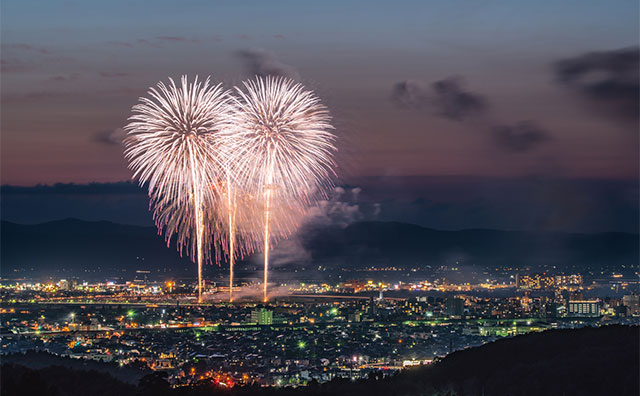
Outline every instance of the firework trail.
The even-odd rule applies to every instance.
[[[267,289],[270,245],[274,237],[285,236],[294,230],[299,216],[318,194],[323,195],[325,190],[331,186],[331,178],[334,174],[333,154],[336,150],[333,144],[335,137],[329,130],[333,129],[328,111],[312,92],[288,79],[272,77],[263,78],[259,77],[252,81],[244,82],[244,90],[236,87],[238,98],[234,98],[235,105],[234,128],[222,131],[229,162],[238,183],[252,196],[262,198],[262,237],[264,245],[264,277],[263,292],[264,302],[268,299]]]
[[[130,122],[124,129],[129,133],[125,139],[125,156],[129,162],[129,166],[134,172],[133,178],[138,179],[140,184],[147,184],[153,216],[160,233],[164,231],[168,246],[175,234],[180,253],[184,250],[198,264],[198,300],[202,302],[202,265],[204,260],[210,260],[211,244],[222,242],[217,210],[222,199],[218,181],[224,176],[221,171],[225,166],[221,157],[217,137],[219,132],[230,127],[233,112],[228,93],[222,89],[221,85],[211,86],[208,77],[203,83],[196,78],[191,84],[184,75],[178,88],[172,78],[168,86],[161,82],[148,90],[149,98],[140,98],[140,103],[131,108],[134,114],[129,118]]]
[[[229,242],[228,247],[228,253],[230,270],[229,275],[229,302],[233,302],[233,293],[234,271],[235,257],[236,229],[237,231],[236,225],[237,203],[234,187],[231,180],[232,179],[229,170],[227,170],[226,175],[227,216],[228,228],[228,238]]]
[[[229,256],[230,273],[229,274],[229,302],[233,302],[233,283],[234,279],[235,243],[235,229],[236,231],[235,222],[236,212],[237,206],[236,206],[232,188],[230,184],[230,178],[228,175],[227,182],[228,213],[228,218]]]
[[[234,135],[230,133],[221,134],[218,139],[220,143],[219,147],[221,156],[225,159],[224,167],[225,181],[221,189],[224,193],[224,202],[219,207],[220,214],[219,218],[225,221],[227,243],[223,247],[229,260],[229,303],[234,301],[234,270],[236,260],[254,252],[258,247],[259,238],[255,231],[256,203],[238,182],[236,174],[239,170],[237,166],[232,163],[233,157],[228,149],[229,137]]]

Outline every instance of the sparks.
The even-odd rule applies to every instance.
[[[198,263],[198,300],[202,302],[202,269],[203,261],[210,259],[211,246],[214,241],[220,241],[220,223],[217,211],[222,193],[218,187],[223,162],[216,137],[220,131],[230,126],[233,111],[228,92],[223,90],[221,85],[211,86],[208,79],[199,83],[197,76],[191,84],[184,75],[178,88],[172,78],[168,86],[161,82],[156,87],[148,90],[149,98],[140,98],[140,103],[134,106],[130,122],[125,128],[128,134],[125,140],[125,155],[134,174],[133,178],[138,179],[140,184],[147,184],[151,210],[160,233],[164,233],[168,245],[175,234],[179,252],[184,251]]]
[[[295,230],[306,209],[318,197],[323,197],[332,184],[335,147],[329,113],[312,92],[288,79],[267,77],[244,83],[244,89],[236,88],[237,97],[233,97],[219,85],[210,86],[209,81],[189,83],[184,75],[178,88],[171,78],[168,86],[161,82],[134,106],[130,122],[126,127],[125,156],[141,185],[147,184],[153,216],[160,233],[164,233],[168,245],[175,234],[180,253],[184,250],[198,265],[198,302],[202,301],[202,266],[204,261],[219,261],[224,253],[229,258],[229,302],[233,301],[234,266],[235,260],[264,247],[264,271],[263,300],[268,301],[268,275],[270,250],[272,242],[289,235]]]
[[[236,87],[234,128],[222,132],[228,152],[228,160],[232,165],[239,184],[251,195],[262,199],[262,234],[264,254],[264,271],[263,300],[268,301],[268,288],[269,250],[274,238],[286,236],[294,230],[304,210],[318,196],[324,196],[326,189],[330,188],[335,165],[333,160],[335,136],[331,132],[330,116],[326,108],[314,94],[292,80],[274,77],[258,78],[244,83],[244,89]]]

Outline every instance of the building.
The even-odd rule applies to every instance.
[[[378,310],[376,302],[373,296],[370,296],[369,305],[369,314],[373,316],[375,316],[378,314]]]
[[[357,293],[364,289],[367,285],[368,284],[361,280],[353,279],[355,280],[349,280],[341,284],[340,286],[343,292],[348,293]]]
[[[549,325],[542,323],[522,323],[518,324],[514,323],[513,325],[504,324],[500,325],[490,324],[478,326],[478,334],[481,336],[499,336],[504,337],[525,334],[532,332],[540,332],[548,329]]]
[[[251,314],[251,322],[256,323],[260,325],[269,325],[273,324],[273,311],[263,308],[258,309],[260,310],[253,310]]]
[[[622,301],[623,305],[628,308],[627,309],[627,313],[630,315],[636,315],[640,313],[640,295],[624,295]]]
[[[600,316],[601,301],[597,300],[578,300],[574,301],[568,301],[568,317],[596,317]]]
[[[461,317],[464,313],[464,300],[459,298],[447,298],[445,305],[445,311],[447,316],[454,317]]]
[[[556,280],[553,276],[549,276],[545,274],[522,275],[518,274],[516,276],[516,287],[522,289],[535,290],[546,289],[550,289],[554,287]]]
[[[577,274],[573,275],[559,275],[555,276],[555,283],[557,287],[562,288],[573,288],[582,286],[583,280],[581,274]]]

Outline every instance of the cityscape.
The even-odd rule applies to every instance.
[[[148,281],[146,271],[137,271],[138,279],[121,283],[112,281],[95,283],[72,279],[44,282],[5,281],[2,285],[2,356],[39,351],[61,357],[105,362],[148,372],[164,372],[172,387],[184,387],[204,382],[226,387],[255,384],[266,386],[304,386],[313,381],[320,383],[342,377],[362,379],[378,373],[389,376],[408,367],[431,364],[452,352],[493,342],[502,338],[555,329],[570,329],[617,324],[636,325],[640,316],[637,268],[632,266],[635,275],[627,278],[618,273],[595,279],[578,274],[514,274],[508,282],[488,279],[481,284],[449,283],[444,277],[432,280],[390,283],[365,279],[354,279],[334,284],[318,283],[282,284],[288,293],[267,304],[251,300],[229,303],[214,297],[228,294],[228,285],[207,284],[204,296],[213,302],[198,304],[194,297],[195,284],[178,280]],[[385,268],[392,272],[403,272],[396,268]],[[239,290],[258,285],[245,284]]]

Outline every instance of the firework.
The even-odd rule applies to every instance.
[[[288,79],[271,77],[265,79],[258,77],[254,81],[244,82],[244,90],[236,87],[234,128],[222,131],[227,159],[238,184],[251,196],[260,198],[259,206],[262,213],[262,234],[264,253],[264,277],[263,292],[265,302],[268,297],[267,292],[270,244],[272,239],[287,235],[295,229],[299,216],[318,194],[322,195],[331,184],[334,164],[333,159],[335,137],[331,132],[330,116],[327,110],[312,92]]]
[[[227,205],[229,249],[229,302],[233,302],[233,289],[234,273],[235,253],[236,231],[236,221],[237,205],[233,186],[231,183],[231,175],[227,172],[227,185],[226,183],[227,191]]]
[[[233,112],[228,93],[219,85],[211,86],[208,77],[203,83],[196,78],[191,84],[184,75],[179,88],[171,78],[168,86],[161,82],[148,90],[149,98],[140,98],[140,103],[134,106],[130,122],[125,128],[128,134],[125,140],[125,156],[129,162],[129,166],[134,172],[133,178],[139,180],[140,184],[147,184],[151,208],[160,234],[164,232],[168,246],[174,234],[181,254],[184,250],[198,265],[198,300],[202,302],[202,262],[210,259],[211,245],[217,242],[222,243],[225,233],[220,232],[221,225],[217,210],[223,197],[219,181],[226,177],[221,170],[225,169],[217,136],[221,131],[230,127]]]

